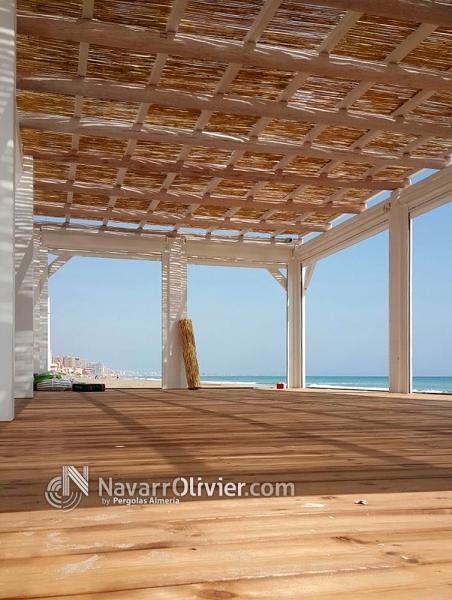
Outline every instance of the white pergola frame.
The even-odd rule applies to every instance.
[[[287,292],[288,320],[288,349],[287,353],[289,379],[292,387],[302,387],[304,369],[300,367],[302,358],[301,347],[297,349],[297,341],[302,325],[301,312],[301,297],[297,300],[296,287],[300,262],[292,260],[293,244],[260,243],[234,240],[198,239],[182,236],[168,236],[152,234],[140,235],[133,233],[92,232],[73,229],[62,230],[57,227],[38,225],[37,229],[42,246],[46,251],[57,256],[43,274],[46,278],[52,276],[73,256],[162,261],[162,388],[185,388],[180,345],[177,328],[177,320],[187,314],[187,264],[209,266],[259,268],[267,269]],[[287,279],[280,269],[288,269]]]
[[[48,354],[48,320],[47,279],[55,273],[73,256],[159,260],[164,264],[164,277],[163,310],[164,314],[163,343],[164,366],[162,383],[165,388],[183,387],[183,369],[175,325],[177,319],[186,314],[186,285],[186,264],[265,268],[287,292],[287,365],[288,385],[292,388],[305,388],[305,325],[306,321],[305,296],[317,261],[345,249],[389,228],[389,306],[390,392],[411,393],[411,363],[412,351],[411,328],[411,220],[452,200],[452,165],[442,170],[403,191],[393,192],[388,199],[313,239],[296,247],[291,243],[278,243],[267,240],[261,242],[231,239],[202,238],[164,233],[100,232],[68,226],[64,230],[58,226],[35,224],[35,266],[34,303],[35,320],[34,329],[35,364],[45,365]],[[49,252],[58,257],[45,268],[42,258]],[[24,170],[22,166],[18,171],[16,186],[20,191],[20,177]],[[16,272],[19,278],[24,267],[20,264]],[[287,277],[280,270],[287,269]]]
[[[390,392],[408,393],[412,390],[411,295],[411,219],[452,200],[452,165],[405,190],[392,193],[388,199],[296,248],[291,244],[260,243],[234,240],[227,241],[184,238],[184,253],[187,264],[266,268],[287,292],[287,366],[288,388],[305,388],[305,297],[316,262],[360,242],[389,228],[389,306]],[[162,260],[168,239],[162,235],[117,234],[109,232],[89,232],[48,226],[40,226],[42,243],[47,250],[59,257],[49,268],[49,276],[72,256],[89,256],[151,260]],[[280,270],[287,269],[287,278]]]
[[[389,199],[380,203],[322,235],[298,247],[294,252],[294,257],[305,267],[313,265],[319,260],[327,257],[389,229],[389,383],[390,391],[396,393],[410,393],[412,389],[412,233],[411,220],[416,217],[452,201],[452,165],[428,177],[406,190],[392,193]]]
[[[186,314],[186,272],[188,264],[265,268],[287,292],[287,367],[289,387],[305,387],[305,297],[316,262],[389,228],[389,303],[390,391],[402,393],[411,392],[411,219],[452,200],[452,168],[449,156],[414,156],[410,154],[436,136],[450,137],[450,125],[405,120],[405,115],[438,92],[451,92],[450,71],[429,71],[403,64],[403,59],[439,27],[452,24],[452,17],[448,7],[406,0],[376,3],[371,0],[320,0],[316,4],[339,8],[346,13],[316,50],[303,53],[259,46],[258,40],[282,2],[278,0],[266,0],[243,42],[225,42],[217,46],[192,36],[176,35],[187,1],[175,1],[164,35],[139,28],[93,21],[94,0],[84,0],[81,20],[35,15],[15,17],[16,0],[4,0],[2,28],[0,32],[0,56],[3,67],[0,109],[0,327],[0,420],[14,419],[14,387],[19,397],[30,397],[26,366],[17,364],[26,350],[17,351],[18,330],[23,334],[23,345],[34,352],[34,368],[48,366],[49,330],[47,280],[74,255],[163,261],[163,387],[182,387],[182,365],[174,326],[178,317]],[[309,223],[312,206],[300,203],[293,223],[271,222],[275,207],[253,198],[269,178],[261,173],[245,206],[266,211],[256,222],[236,217],[245,203],[212,194],[220,181],[230,176],[237,159],[246,151],[273,151],[283,156],[269,179],[300,184],[282,202],[279,208],[287,210],[307,185],[331,186],[330,175],[340,162],[372,162],[361,183],[335,180],[341,188],[327,197],[318,214],[328,215],[328,223]],[[58,226],[35,224],[34,238],[32,220],[33,192],[25,174],[32,168],[30,156],[22,157],[18,123],[26,128],[72,134],[71,154],[65,156],[35,149],[37,159],[70,162],[68,181],[35,178],[35,189],[65,193],[67,200],[62,212],[46,205],[47,215],[63,216],[66,221]],[[420,25],[381,61],[366,61],[330,55],[333,49],[365,12],[403,20],[407,13]],[[75,42],[79,45],[77,78],[33,76],[15,72],[16,28],[19,33]],[[88,46],[105,41],[124,50],[145,50],[157,55],[146,89],[94,81],[87,77]],[[229,63],[213,94],[167,93],[156,88],[169,54],[191,59],[205,56],[207,51],[211,59]],[[138,139],[162,142],[173,140],[176,134],[183,145],[176,167],[165,160],[151,166],[166,175],[161,191],[151,194],[140,188],[120,190]],[[125,156],[112,166],[119,169],[114,188],[74,181],[76,166],[94,161],[79,151],[79,135],[93,134],[128,140]],[[224,97],[241,65],[293,71],[294,77],[275,102]],[[333,109],[307,111],[286,104],[311,74],[360,81]],[[389,115],[358,116],[347,110],[376,83],[411,87],[420,90]],[[23,113],[17,117],[15,98],[16,88],[38,93],[75,94],[74,117]],[[82,117],[83,95],[97,98],[135,101],[141,104],[132,127]],[[143,125],[151,102],[202,111],[192,133],[176,128]],[[390,164],[409,167],[408,177],[425,167],[442,170],[410,188],[407,180],[386,180],[385,189],[394,190],[389,199],[363,212],[364,205],[382,185],[374,176]],[[217,109],[259,118],[248,136],[225,136],[204,130],[212,112]],[[272,142],[260,136],[272,117],[314,124],[311,132],[298,142]],[[228,165],[219,172],[183,164],[194,144],[234,151]],[[362,128],[368,131],[346,149],[324,149],[316,142],[331,124]],[[72,221],[74,192],[109,196],[105,212],[89,207],[76,218],[102,220],[101,230],[75,225]],[[141,219],[136,230],[117,231],[109,223],[130,215],[114,203],[125,195],[150,202],[148,211],[135,213]],[[213,178],[200,196],[173,194],[169,188],[177,173],[202,174]],[[382,131],[416,136],[392,157],[365,148]],[[168,231],[146,231],[147,218],[162,200],[192,205],[181,218],[158,217],[153,221],[167,227]],[[315,175],[285,175],[283,171],[293,155],[329,160]],[[337,211],[336,203],[347,193],[347,182],[371,192],[361,202]],[[196,207],[204,204],[229,208],[223,219],[196,217]],[[284,232],[302,236],[318,231],[318,237],[297,246],[278,237]],[[359,212],[347,222],[329,229],[337,215]],[[269,234],[267,239],[245,237],[253,228]],[[182,233],[186,225],[206,230],[203,235]],[[249,177],[250,173],[236,168],[233,177],[239,180]],[[223,226],[230,232],[224,236],[212,235]],[[48,266],[48,251],[58,257]],[[17,386],[19,372],[23,385]]]

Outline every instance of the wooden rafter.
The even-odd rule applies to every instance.
[[[403,59],[434,31],[436,27],[428,24],[422,24],[398,45],[385,59],[386,64],[397,63]],[[434,92],[422,90],[416,94],[409,100],[401,105],[392,113],[391,117],[396,118],[402,117],[410,112],[431,96]],[[337,109],[348,108],[352,106],[356,101],[370,90],[375,83],[372,81],[363,81],[355,88],[338,104]],[[352,150],[365,148],[369,143],[379,135],[380,129],[371,129],[350,146]],[[405,146],[402,150],[403,154],[411,154],[411,152],[428,141],[429,137],[421,137]],[[344,187],[343,189],[329,197],[329,201],[335,201],[347,194],[349,188]],[[365,176],[373,176],[377,174],[380,169],[377,165],[365,172]],[[334,160],[322,169],[322,173],[328,173],[337,163]],[[322,132],[322,128],[318,127],[313,138],[313,139]],[[417,172],[414,168],[412,173]]]
[[[89,47],[89,43],[80,41],[78,53],[78,59],[77,74],[80,78],[86,76],[88,63]],[[83,113],[83,96],[80,91],[75,94],[74,111],[74,118],[81,118]],[[94,4],[94,0],[83,0],[82,15],[83,18],[89,20],[93,18]],[[76,133],[72,135],[71,148],[73,150],[77,150],[79,146],[79,137]],[[70,166],[69,175],[71,178],[75,178],[77,165],[73,162]],[[68,192],[67,199],[67,205],[69,206],[72,201],[72,194]],[[68,223],[70,219],[70,215],[66,214],[66,223]]]
[[[165,29],[167,35],[174,35],[177,31],[187,5],[188,0],[175,0]],[[156,57],[148,81],[148,86],[155,86],[159,81],[167,61],[168,55],[159,53]],[[138,110],[134,123],[134,127],[141,126],[144,122],[150,106],[150,103],[142,102]],[[126,157],[132,156],[136,147],[137,139],[129,139],[124,155]],[[127,172],[127,168],[119,168],[116,180],[116,185],[120,186],[123,182]],[[109,207],[114,207],[116,200],[116,196],[111,196],[109,202]],[[108,218],[105,218],[103,222],[104,228],[108,223]]]
[[[314,5],[326,8],[330,7],[345,11],[356,11],[364,13],[388,18],[389,19],[399,19],[403,21],[421,22],[447,27],[452,27],[452,11],[450,5],[432,0],[320,0],[299,0],[300,5]]]
[[[228,208],[239,208],[253,209],[265,211],[272,210],[276,212],[280,210],[286,210],[299,215],[311,211],[321,215],[333,215],[340,211],[346,214],[359,214],[364,208],[362,204],[324,205],[295,201],[289,202],[231,198],[230,196],[212,195],[197,196],[193,194],[181,194],[173,192],[163,191],[153,192],[143,188],[117,186],[113,187],[108,185],[83,182],[69,182],[62,180],[56,180],[39,178],[34,180],[34,188],[51,192],[68,192],[93,195],[141,200],[187,204],[213,206]]]
[[[298,24],[286,19],[281,0],[264,0],[258,13],[241,30],[244,37],[223,35],[217,26],[241,10],[239,0],[232,0],[227,13],[213,14],[212,23],[195,30],[185,24],[204,15],[204,10],[187,0],[172,0],[170,13],[150,6],[136,12],[136,26],[122,25],[112,14],[101,11],[103,21],[92,20],[94,0],[83,0],[79,19],[27,12],[18,16],[19,43],[34,49],[44,37],[57,52],[49,54],[52,70],[41,69],[27,48],[18,63],[18,89],[22,90],[20,124],[22,128],[49,132],[49,146],[38,132],[27,134],[30,153],[43,162],[37,166],[35,185],[42,199],[35,205],[41,214],[65,218],[67,227],[73,218],[101,220],[103,229],[111,229],[110,221],[135,223],[140,234],[146,225],[161,224],[175,233],[185,226],[205,231],[208,238],[219,228],[238,233],[239,239],[251,231],[268,232],[273,239],[286,232],[300,237],[312,231],[323,232],[338,215],[361,212],[372,193],[409,186],[409,176],[423,168],[440,169],[449,164],[448,145],[452,138],[446,94],[452,93],[452,72],[447,70],[447,24],[452,22],[452,10],[444,4],[425,0],[321,0],[317,3],[299,0],[303,14],[314,13],[329,29],[323,40],[307,21],[298,38]],[[147,69],[140,57],[153,54],[151,72],[127,75],[127,50],[138,58],[133,69]],[[73,52],[67,42],[78,43],[77,69],[66,70],[57,53]],[[90,44],[105,50],[111,67],[101,76],[102,50],[93,53],[94,70],[87,69]],[[193,70],[193,90],[189,78],[172,86],[180,65],[193,61],[183,69]],[[137,175],[152,174],[153,189],[144,188],[145,179]],[[260,88],[252,80],[253,67],[259,69]],[[154,13],[158,29],[145,26]],[[136,187],[124,186],[136,174]],[[212,63],[214,80],[204,71]],[[66,109],[75,97],[75,112]],[[91,115],[82,109],[87,98]],[[375,32],[375,50],[368,44]],[[383,28],[376,32],[374,24],[383,22]],[[78,149],[83,135],[84,152]],[[184,18],[184,30],[178,28]]]
[[[230,150],[237,150],[273,153],[294,156],[303,156],[323,159],[375,164],[383,166],[399,165],[420,169],[424,168],[439,169],[447,165],[449,161],[443,158],[413,157],[400,155],[390,156],[374,152],[351,151],[334,149],[293,142],[268,139],[264,141],[256,140],[250,140],[238,135],[233,136],[206,132],[189,132],[183,129],[169,127],[143,126],[132,130],[127,123],[96,119],[87,119],[80,120],[62,116],[19,113],[19,122],[22,128],[73,134],[98,136],[114,139],[134,139],[160,143],[187,144],[197,145],[209,148],[220,148]]]
[[[319,53],[328,53],[332,51],[337,44],[354,26],[361,16],[361,13],[347,11],[341,18],[335,27],[324,39],[316,51]],[[287,103],[298,90],[308,80],[308,75],[302,72],[298,72],[279,95],[276,100],[280,103]],[[251,130],[250,138],[255,139],[262,135],[266,127],[272,120],[268,117],[261,117]],[[275,167],[276,172],[281,171],[286,168],[293,158],[290,156],[283,156]],[[233,166],[245,154],[240,149],[233,152],[227,166]],[[217,177],[212,179],[205,191],[210,193],[215,190],[216,186],[220,183],[221,179]],[[307,186],[301,183],[286,199],[289,200],[303,192]],[[264,181],[256,182],[250,193],[257,194],[263,189]],[[298,218],[298,222],[307,218],[311,213],[308,212]],[[275,212],[271,210],[266,213],[265,218],[271,218]],[[239,233],[242,237],[249,232],[249,229],[244,229]],[[274,239],[281,232],[274,232]],[[211,229],[207,233],[212,234]],[[229,216],[233,215],[232,210]],[[304,142],[307,139],[305,135]]]
[[[248,47],[258,42],[261,35],[282,3],[282,0],[266,0],[263,5],[257,17],[252,24],[243,41],[244,47]],[[215,88],[215,95],[221,95],[227,92],[231,84],[240,71],[241,65],[236,63],[232,63],[227,66],[223,75]],[[203,110],[200,115],[194,127],[194,133],[203,131],[211,117],[213,113],[209,110]],[[185,144],[182,149],[179,155],[179,160],[185,160],[193,148],[193,144]],[[166,190],[174,182],[175,173],[170,173],[166,177],[161,190]],[[187,216],[193,213],[198,205],[192,205],[187,211]],[[154,210],[158,204],[154,201],[149,205],[149,210]],[[227,214],[228,218],[234,215],[235,209],[231,208]],[[204,194],[210,194],[209,185],[204,190]],[[140,229],[144,226],[143,220],[139,225]],[[173,229],[177,231],[177,224]]]
[[[228,219],[207,217],[166,215],[161,213],[149,213],[142,211],[123,209],[112,207],[105,209],[73,205],[69,208],[73,217],[88,219],[104,219],[106,212],[109,220],[119,219],[131,222],[141,219],[157,224],[171,226],[176,223],[181,227],[189,227],[203,229],[210,227],[219,228],[226,228],[232,230],[238,230],[244,227],[248,227],[271,233],[280,228],[284,232],[297,234],[311,232],[322,232],[329,229],[329,224],[320,224],[304,223],[296,225],[292,223],[237,219]],[[37,211],[44,210],[51,216],[64,216],[67,210],[66,206],[55,203],[38,201],[34,203]]]
[[[407,121],[401,117],[394,118],[381,115],[374,116],[350,112],[346,109],[337,109],[327,110],[316,108],[303,109],[289,106],[285,103],[233,95],[224,96],[158,89],[129,84],[121,84],[108,81],[77,77],[24,75],[19,73],[17,77],[17,89],[35,92],[68,95],[81,95],[104,100],[146,103],[163,106],[203,111],[217,111],[228,114],[270,118],[303,123],[313,123],[366,130],[370,129],[415,135],[428,135],[447,138],[451,135],[452,129],[450,125]]]
[[[192,59],[207,59],[214,61],[238,64],[266,69],[278,69],[283,71],[302,72],[318,76],[356,80],[370,80],[383,84],[416,89],[424,88],[446,93],[452,93],[452,77],[447,73],[400,65],[330,56],[309,51],[297,52],[286,49],[265,46],[261,48],[252,43],[252,51],[239,43],[223,40],[181,35],[163,37],[161,32],[153,32],[149,29],[81,19],[77,20],[52,16],[23,15],[18,17],[17,25],[19,33],[30,36],[66,41],[91,43],[141,52],[160,53]]]
[[[148,174],[153,172],[162,173],[173,173],[191,177],[207,177],[249,182],[277,182],[298,185],[310,185],[318,187],[339,187],[346,186],[350,189],[391,190],[407,187],[409,183],[409,179],[392,179],[378,180],[371,177],[356,179],[358,178],[332,176],[328,175],[308,176],[288,171],[283,172],[282,170],[274,172],[260,169],[240,169],[236,167],[221,167],[183,161],[153,161],[123,157],[115,157],[105,154],[96,154],[85,152],[61,152],[48,150],[41,148],[24,147],[25,154],[41,160],[56,163],[74,163],[95,166],[115,168],[126,168],[137,173]]]

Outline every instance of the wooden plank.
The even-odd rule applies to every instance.
[[[410,88],[414,90],[422,89],[448,93],[452,93],[452,80],[450,74],[400,65],[386,65],[382,63],[322,55],[307,51],[297,52],[282,48],[264,47],[250,43],[253,51],[240,43],[223,40],[180,35],[173,36],[143,28],[81,19],[77,20],[49,15],[19,15],[17,21],[18,33],[24,35],[76,42],[84,42],[150,53],[160,53],[194,59],[203,59],[207,57],[212,61],[288,71],[309,73],[314,75],[351,80],[369,80],[385,84]]]
[[[305,390],[201,389],[196,392],[129,389],[110,389],[103,394],[37,392],[33,400],[17,401],[17,420],[0,424],[0,551],[2,566],[0,599],[112,600],[258,599],[375,600],[449,600],[452,562],[452,493],[450,489],[452,395],[393,395],[386,393]],[[121,481],[171,481],[175,476],[200,476],[212,482],[222,476],[225,481],[297,481],[295,497],[182,499],[180,505],[102,506],[97,491],[97,477],[111,477]],[[50,479],[61,473],[61,464],[90,465],[90,494],[76,510],[64,514],[47,506],[43,493]],[[356,505],[357,499],[365,499],[368,505]]]

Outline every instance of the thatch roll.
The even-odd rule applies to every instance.
[[[181,319],[179,322],[179,326],[181,341],[186,373],[187,385],[188,389],[197,389],[201,387],[199,371],[193,327],[192,321],[189,319]]]

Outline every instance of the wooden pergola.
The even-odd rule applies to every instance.
[[[0,417],[10,419],[14,385],[14,330],[16,326],[16,364],[16,395],[28,395],[32,354],[36,368],[47,367],[47,279],[73,255],[115,256],[163,260],[163,386],[183,386],[180,352],[173,328],[176,316],[186,315],[186,263],[266,267],[288,291],[288,386],[304,387],[304,296],[316,260],[385,229],[390,229],[390,342],[392,391],[407,392],[411,390],[410,218],[449,200],[452,181],[450,168],[452,100],[452,6],[446,2],[403,0],[256,0],[248,1],[162,0],[158,2],[17,0],[8,0],[3,3],[0,45],[3,108],[0,117],[1,161],[2,311],[5,333],[0,344],[9,358],[0,368],[6,395]],[[411,186],[412,176],[427,168],[437,173],[422,182]],[[390,192],[373,208],[366,207],[381,192]],[[47,251],[59,256],[48,268]],[[353,217],[340,225],[335,224],[344,215]]]

